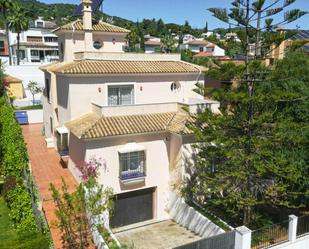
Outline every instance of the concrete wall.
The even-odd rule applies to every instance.
[[[174,220],[179,224],[195,233],[203,237],[209,237],[224,233],[224,230],[219,227],[213,223],[208,219],[198,212],[193,208],[186,204],[184,200],[177,196],[175,193],[171,192],[169,198],[169,212],[170,218]]]
[[[308,249],[309,247],[309,235],[306,236],[302,237],[301,237],[297,239],[293,242],[288,242],[275,246],[271,247],[271,249]]]
[[[27,110],[28,118],[29,125],[30,124],[39,123],[43,123],[43,110]]]

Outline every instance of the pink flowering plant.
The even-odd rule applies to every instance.
[[[88,162],[84,161],[83,161],[78,165],[76,166],[79,170],[81,173],[81,177],[82,181],[87,182],[93,180],[94,180],[98,177],[99,173],[99,169],[102,167],[106,168],[106,164],[104,160],[101,158],[91,157],[89,161]]]

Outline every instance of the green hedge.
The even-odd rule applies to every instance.
[[[0,174],[4,177],[5,181],[11,181],[14,177],[14,183],[10,182],[7,185],[10,185],[5,192],[4,197],[10,209],[10,216],[15,225],[15,227],[19,236],[24,236],[25,233],[37,233],[38,231],[37,225],[34,217],[30,195],[27,189],[23,176],[23,167],[28,165],[28,156],[25,143],[24,142],[21,129],[15,117],[13,109],[7,102],[5,97],[1,97],[0,100],[0,149],[1,149]]]
[[[12,107],[7,104],[5,97],[0,97],[0,130],[1,138],[0,142],[1,154],[1,158],[0,175],[9,176],[22,177],[22,172],[23,166],[28,165],[28,157],[26,147],[23,138],[20,126],[18,124]]]

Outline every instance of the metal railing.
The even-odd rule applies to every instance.
[[[251,248],[254,249],[268,248],[277,244],[279,244],[288,241],[288,237],[289,221],[284,221],[282,222],[274,225],[261,228],[254,231],[252,233]]]
[[[225,233],[221,234],[207,238],[181,246],[172,249],[234,249],[235,247],[235,231]]]
[[[307,215],[305,215],[298,218],[297,226],[297,230],[296,234],[297,238],[304,236],[309,234],[309,214]]]

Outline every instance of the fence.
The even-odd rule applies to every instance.
[[[26,182],[27,187],[28,191],[30,194],[32,204],[32,208],[35,218],[35,220],[41,233],[45,233],[46,232],[46,228],[48,228],[48,232],[51,238],[49,226],[44,212],[40,207],[38,207],[37,203],[38,199],[42,203],[42,199],[37,190],[37,186],[34,179],[31,174],[27,172],[27,168],[25,165],[23,168],[23,175]],[[53,246],[52,242],[50,248],[53,249],[54,245]]]
[[[194,242],[181,246],[172,249],[234,249],[235,247],[235,231],[225,233],[221,234],[211,237]]]
[[[255,249],[266,248],[270,247],[275,244],[278,244],[283,242],[288,241],[288,235],[289,221],[285,221],[271,226],[261,228],[252,232],[251,248]]]
[[[307,215],[305,215],[298,218],[297,227],[296,237],[298,238],[306,235],[309,234],[309,214]]]

